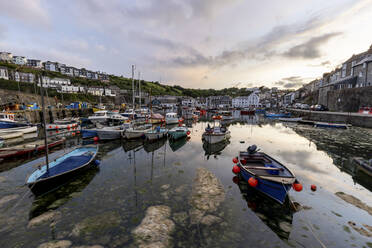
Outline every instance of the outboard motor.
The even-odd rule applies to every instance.
[[[247,150],[249,154],[253,154],[257,152],[257,146],[255,145],[251,145],[253,146],[249,146]]]

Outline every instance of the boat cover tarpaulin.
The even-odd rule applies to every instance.
[[[46,178],[58,175],[75,169],[89,162],[92,157],[92,155],[82,155],[78,156],[72,156],[68,158],[67,158],[57,165],[56,165],[51,168],[41,176],[38,178],[41,179]]]

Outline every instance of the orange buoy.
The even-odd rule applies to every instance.
[[[294,182],[292,186],[294,190],[298,192],[302,191],[303,187],[301,183],[297,182]]]
[[[258,184],[258,180],[256,178],[252,177],[250,178],[249,178],[248,182],[251,187],[256,187]]]
[[[238,165],[234,165],[232,169],[232,171],[235,175],[236,174],[240,173],[240,167]]]
[[[312,191],[316,191],[317,190],[317,186],[313,184],[312,183],[311,187],[310,187]]]
[[[98,141],[99,139],[100,138],[96,136],[92,139],[95,141]]]
[[[75,132],[72,132],[72,136],[75,136]]]

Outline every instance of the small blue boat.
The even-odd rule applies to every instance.
[[[49,163],[49,169],[46,164],[42,166],[32,173],[27,179],[26,183],[32,192],[37,195],[43,193],[47,192],[63,184],[73,178],[84,170],[88,168],[95,158],[98,152],[98,146],[86,146],[82,147],[79,147]],[[99,162],[94,161],[96,165]]]
[[[326,128],[331,128],[346,129],[352,125],[345,124],[331,123],[319,122],[315,122],[315,127]]]
[[[284,203],[288,192],[294,184],[299,184],[294,175],[287,167],[263,152],[257,152],[257,146],[253,145],[248,148],[246,152],[240,152],[239,157],[234,162],[238,163],[234,166],[238,166],[241,177],[248,182],[251,187],[255,189],[281,204]]]
[[[291,113],[276,113],[278,114],[272,113],[268,113],[266,114],[265,112],[265,117],[270,118],[287,118],[291,116]]]

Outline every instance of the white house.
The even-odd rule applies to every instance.
[[[6,52],[0,52],[0,61],[3,61],[12,62],[13,57],[12,53]]]
[[[0,78],[3,79],[9,80],[9,78],[8,71],[6,67],[0,67]]]
[[[26,65],[27,63],[27,59],[23,56],[13,56],[13,63],[19,65]]]
[[[70,79],[60,78],[52,78],[51,80],[50,78],[50,83],[56,85],[71,85],[71,83]]]
[[[11,74],[12,78],[12,80],[14,80],[18,82],[24,82],[33,83],[35,80],[35,75],[32,73],[28,73],[20,72],[16,71]]]
[[[237,97],[232,99],[232,106],[236,108],[242,108],[253,107],[257,107],[260,105],[259,102],[259,97],[257,94],[253,93],[248,96],[243,96]]]
[[[27,59],[27,66],[37,68],[42,68],[42,65],[41,60],[31,59]]]
[[[195,99],[191,98],[185,98],[183,99],[182,100],[182,104],[181,102],[182,106],[184,106],[193,107],[195,104]]]
[[[102,96],[104,92],[104,89],[102,88],[94,87],[91,87],[87,88],[87,93],[90,94],[98,96]]]
[[[72,76],[74,76],[74,68],[72,67],[63,65],[63,66],[60,67],[60,72],[65,75]]]
[[[55,71],[53,72],[59,71],[59,64],[58,62],[54,62],[48,61],[43,63],[44,67],[45,70],[50,71]]]

